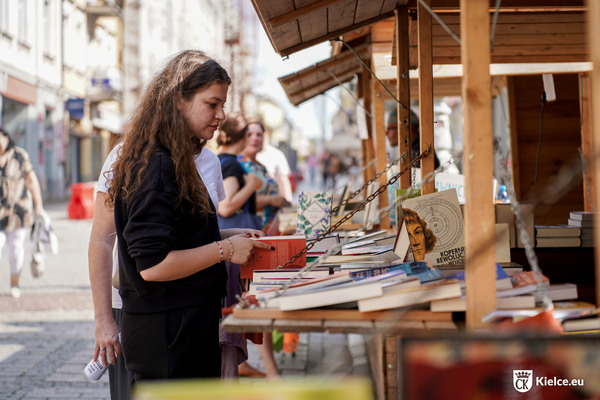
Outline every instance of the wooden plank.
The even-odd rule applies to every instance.
[[[587,44],[587,37],[584,33],[564,34],[555,34],[542,34],[520,35],[496,35],[494,39],[494,46],[541,45],[583,45]],[[443,36],[434,37],[434,49],[441,47],[448,47],[460,49],[460,45],[451,37],[447,35]],[[587,54],[587,50],[583,52]]]
[[[239,318],[234,315],[230,314],[223,320],[222,324],[226,331],[234,333],[245,332],[256,332],[273,331],[273,320],[268,318],[259,319],[255,318],[250,319],[248,318]]]
[[[372,78],[373,117],[374,121],[374,145],[376,157],[376,171],[383,171],[387,165],[386,138],[385,127],[386,129],[384,97],[382,93],[384,90],[379,82]],[[388,212],[386,215],[380,218],[380,228],[386,230],[390,229],[390,218]],[[382,195],[378,197],[379,199],[379,208],[384,209],[388,207],[389,203],[387,195]],[[377,179],[380,187],[387,183],[387,175],[383,174]],[[391,187],[387,190],[393,190]]]
[[[411,145],[412,141],[410,129],[410,112],[411,84],[409,76],[409,23],[408,8],[405,6],[397,8],[396,13],[396,24],[395,40],[397,44],[395,56],[397,60],[397,87],[396,96],[401,104],[397,104],[398,126],[398,157],[407,153],[408,157],[401,158],[398,169],[403,170],[409,165],[411,157]],[[411,183],[411,178],[410,173],[404,173],[399,180],[399,188],[404,189],[410,188]]]
[[[593,204],[597,204],[596,197],[594,167],[595,161],[593,144],[592,125],[593,117],[592,119],[591,86],[591,80],[589,74],[585,73],[579,73],[579,80],[580,103],[581,123],[581,135],[582,151],[585,162],[583,193],[584,203],[584,210],[590,211],[594,208]]]
[[[486,3],[461,0],[461,31],[463,70],[463,92],[464,148],[463,164],[466,182],[465,192],[467,200],[464,207],[465,225],[466,280],[467,307],[466,316],[467,329],[472,330],[483,327],[482,317],[496,308],[495,265],[495,248],[493,238],[495,234],[495,219],[493,202],[492,183],[490,178],[493,174],[493,143],[489,65],[490,56],[489,13]]]
[[[394,13],[385,13],[367,20],[356,23],[350,26],[345,27],[335,31],[332,31],[321,37],[306,41],[298,42],[298,44],[287,46],[281,46],[275,47],[276,51],[283,57],[320,43],[340,36],[350,31],[359,29],[385,19],[392,17]],[[279,38],[274,38],[275,40]]]
[[[327,34],[328,30],[328,18],[326,9],[320,9],[301,16],[298,19],[298,24],[302,41],[313,40]]]
[[[373,321],[367,320],[352,321],[344,320],[323,320],[323,328],[327,331],[331,333],[354,333],[371,334],[376,333],[375,325],[374,325]]]
[[[292,10],[287,12],[268,19],[268,22],[271,28],[274,28],[293,21],[312,13],[315,11],[321,11],[326,13],[326,8],[331,5],[340,2],[340,0],[320,0],[316,1],[313,1],[308,4],[303,4],[307,2],[301,2],[298,8]]]
[[[281,49],[290,47],[301,44],[301,40],[298,28],[295,21],[280,26],[275,28],[271,28],[266,25],[266,21],[274,16],[283,14],[290,11],[294,10],[294,4],[292,0],[252,0],[253,4],[265,31],[266,32],[275,51],[279,52]]]
[[[361,85],[361,91],[364,103],[363,104],[366,110],[372,111],[371,83],[372,77],[367,69],[363,65],[362,72],[359,76],[363,79],[358,81]],[[372,118],[368,114],[365,116],[366,120],[367,132],[368,138],[363,140],[363,150],[362,157],[363,155],[362,165],[366,165],[372,161],[375,157],[372,140]],[[375,176],[374,167],[369,166],[369,167],[363,170],[363,180],[365,183],[371,180]],[[367,188],[362,192],[365,199],[367,196]]]
[[[354,21],[354,5],[357,0],[346,0],[333,3],[328,10],[328,18],[327,24],[329,31],[336,31],[352,25]],[[344,40],[347,42],[353,38],[344,35]],[[367,28],[362,28],[366,31],[367,31]]]
[[[376,23],[371,26],[371,43],[390,43],[392,37],[394,33],[394,18],[390,18]]]
[[[357,0],[355,15],[355,23],[359,23],[372,18],[380,14],[383,4],[383,0]],[[388,11],[393,14],[393,10]]]
[[[390,398],[386,396],[385,379],[384,350],[384,338],[380,335],[374,335],[367,337],[365,342],[365,346],[367,353],[369,364],[371,367],[371,374],[372,376],[377,400],[385,400]]]
[[[592,111],[591,113],[594,118],[592,122],[592,136],[594,152],[595,155],[600,154],[600,41],[597,40],[600,35],[600,4],[596,1],[589,1],[588,22],[589,29],[590,57],[594,67],[590,74],[591,82]],[[596,305],[600,305],[600,285],[598,282],[600,279],[600,252],[595,250],[596,301]],[[600,224],[596,223],[595,226],[594,236],[596,248],[600,248]],[[594,163],[594,178],[597,183],[600,178],[600,162]],[[595,198],[600,199],[600,185],[596,185],[595,190]],[[600,206],[597,201],[594,205],[594,210],[597,211]]]
[[[299,320],[282,319],[278,320],[273,320],[273,327],[279,331],[284,332],[320,332],[325,331],[324,324],[322,320]]]
[[[290,311],[282,311],[278,309],[264,309],[260,308],[248,309],[234,308],[233,315],[237,318],[251,319],[296,320],[326,320],[389,321],[395,321],[399,320],[410,321],[422,321],[426,320],[447,321],[452,321],[452,313],[433,313],[427,310],[384,311],[367,312],[362,313],[357,310],[335,309],[317,309]]]
[[[434,132],[433,107],[433,72],[431,24],[432,18],[426,9],[421,5],[419,5],[417,14],[418,30],[419,58],[419,119],[420,141],[420,149],[421,153],[425,151],[429,148],[431,153],[421,161],[421,182],[424,182],[421,188],[422,195],[434,193],[435,188],[435,183],[432,178],[426,183],[426,178],[434,171],[434,148],[433,144]],[[426,0],[426,4],[430,4],[430,0]]]
[[[523,24],[546,23],[550,23],[554,24],[559,23],[586,23],[586,16],[585,12],[554,12],[503,12],[499,14],[497,24]],[[439,16],[446,24],[453,25],[460,25],[460,13],[440,13]],[[436,25],[440,25],[434,19],[433,24]],[[490,17],[490,27],[492,22]]]

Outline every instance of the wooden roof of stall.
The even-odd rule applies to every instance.
[[[409,0],[264,0],[252,0],[253,5],[276,52],[281,56],[285,56],[336,37],[346,33],[394,16],[394,11],[397,5],[406,5]]]
[[[290,102],[296,106],[307,100],[325,92],[342,83],[349,81],[362,69],[362,65],[356,56],[350,51],[344,51],[330,58],[291,74],[279,78],[279,81],[286,93]],[[369,50],[368,45],[364,44],[355,49],[356,53],[366,62],[369,58]]]
[[[321,0],[317,1],[297,0],[251,0],[276,52],[284,56],[325,41],[341,37],[348,43],[359,42],[361,59],[371,65],[378,79],[394,82],[397,72],[395,54],[394,9],[398,4],[416,8],[417,0]],[[560,72],[566,68],[563,64],[568,62],[567,71],[585,71],[590,69],[585,27],[585,8],[582,0],[503,0],[494,32],[491,60],[492,75],[516,75],[537,72],[541,73]],[[362,69],[360,61],[339,42],[334,42],[331,58],[292,74],[278,78],[292,105],[298,105],[350,79]],[[432,23],[432,52],[434,65],[460,65],[460,44],[434,19]],[[436,82],[433,95],[442,96],[460,93],[461,68],[443,70],[439,68],[433,71]],[[459,0],[432,0],[431,7],[454,34],[460,35]],[[411,13],[409,24],[409,68],[418,69],[417,23],[415,15]],[[495,0],[490,0],[490,13],[495,11]],[[416,83],[412,82],[411,92],[415,92]]]

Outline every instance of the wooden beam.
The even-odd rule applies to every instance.
[[[271,28],[274,28],[281,25],[299,18],[300,17],[314,11],[324,8],[328,7],[329,5],[342,1],[340,0],[318,0],[305,6],[303,6],[295,10],[278,16],[270,19],[268,21]]]
[[[385,111],[383,91],[380,83],[373,79],[371,81],[372,91],[374,136],[373,134],[376,162],[376,168],[377,172],[384,170],[387,165],[386,136],[385,131]],[[380,228],[386,230],[390,229],[389,213],[380,218]],[[388,207],[389,203],[387,195],[379,195],[379,210],[384,209]],[[380,187],[384,186],[387,182],[387,175],[383,174],[377,179]],[[387,190],[394,190],[390,186]]]
[[[594,152],[594,158],[600,155],[600,41],[597,40],[600,35],[600,2],[593,0],[588,0],[589,11],[588,12],[588,29],[591,61],[593,65],[593,69],[590,73],[591,82],[592,114],[593,118],[592,123],[592,136]],[[595,251],[596,302],[596,304],[600,304],[600,251]],[[600,248],[600,224],[596,220],[594,231],[594,238],[596,250]],[[596,185],[594,211],[598,212],[600,195],[600,185]],[[595,182],[600,178],[600,162],[594,163],[595,173]]]
[[[372,143],[372,118],[367,114],[366,116],[365,114],[368,138],[362,140],[362,146],[363,166],[369,164],[374,157],[374,151]],[[364,101],[364,106],[366,110],[372,111],[371,88],[371,76],[367,69],[363,67],[363,71],[359,76],[359,83]],[[365,183],[371,180],[375,175],[373,166],[368,166],[363,172],[363,180]],[[362,196],[367,197],[367,192],[366,188]]]
[[[585,170],[583,176],[583,188],[584,210],[590,211],[594,208],[592,204],[596,204],[595,197],[595,187],[594,164],[595,164],[594,155],[592,128],[592,119],[591,88],[591,80],[589,74],[585,73],[579,73],[579,80],[580,105],[581,125],[581,148],[585,162]]]
[[[464,142],[463,163],[466,183],[465,187],[466,201],[464,210],[465,218],[466,284],[466,323],[468,331],[484,327],[481,318],[496,308],[495,265],[495,222],[492,187],[493,167],[493,136],[492,127],[490,77],[489,69],[490,55],[489,12],[486,2],[467,0],[461,0],[461,34],[462,48],[461,55],[464,72],[462,86],[464,133]]]
[[[399,161],[399,170],[406,168],[410,162],[411,156],[410,117],[410,97],[409,58],[408,8],[404,6],[396,8],[396,21],[395,40],[397,44],[395,48],[396,52],[395,56],[397,60],[397,83],[398,81],[396,96],[401,104],[397,104],[398,126],[398,152],[397,156],[401,157],[402,153],[408,155]],[[411,172],[401,175],[399,182],[399,188],[404,189],[410,188],[411,183]]]
[[[432,24],[432,18],[428,11],[421,5],[419,5],[417,16],[418,21],[419,77],[419,87],[420,151],[423,152],[430,148],[431,150],[430,154],[421,161],[421,178],[423,183],[421,190],[422,195],[434,193],[435,188],[435,181],[431,178],[427,183],[423,180],[434,171],[434,149],[433,145],[434,141],[433,98],[433,76],[431,28]],[[426,4],[430,4],[430,0],[426,0]]]
[[[278,54],[283,57],[331,39],[335,38],[353,30],[359,29],[385,19],[393,17],[394,12],[392,11],[380,15],[355,24],[350,26],[339,29],[328,33],[328,34],[291,46],[285,48],[281,50],[277,50]]]

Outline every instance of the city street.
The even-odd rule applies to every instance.
[[[22,298],[14,299],[9,296],[9,270],[6,253],[0,260],[1,279],[0,284],[0,400],[34,400],[83,399],[106,400],[110,399],[107,373],[96,383],[89,383],[83,378],[82,371],[92,355],[94,343],[93,312],[87,264],[87,250],[92,220],[69,220],[67,214],[67,203],[56,204],[47,204],[45,208],[52,220],[52,225],[59,239],[60,251],[58,255],[47,254],[45,274],[39,278],[32,278],[29,262],[31,256],[27,251],[26,262],[21,278]],[[275,354],[282,376],[358,374],[368,375],[369,371],[361,335],[302,333],[297,351],[294,355],[282,352]],[[249,362],[255,367],[262,369],[262,362],[255,347],[249,344]]]
[[[92,220],[68,220],[67,215],[67,203],[45,205],[52,220],[52,225],[59,239],[60,252],[56,255],[47,254],[45,274],[39,278],[33,278],[30,269],[30,255],[28,250],[25,265],[21,278],[22,298],[14,299],[9,296],[9,273],[7,257],[4,253],[0,263],[1,274],[0,287],[0,398],[8,400],[25,399],[109,399],[108,373],[97,383],[89,383],[83,378],[82,370],[92,356],[94,340],[93,333],[93,314],[87,264],[87,250]]]

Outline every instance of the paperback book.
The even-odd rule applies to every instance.
[[[297,211],[297,223],[296,234],[301,235],[305,235],[307,239],[314,239],[329,229],[331,224],[331,215],[333,196],[331,192],[300,192],[299,197]]]
[[[417,197],[406,199],[402,202],[402,216],[407,227],[412,249],[413,256],[415,261],[426,260],[431,261],[433,265],[459,263],[464,263],[465,252],[464,247],[464,222],[455,188]]]

